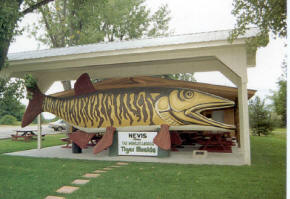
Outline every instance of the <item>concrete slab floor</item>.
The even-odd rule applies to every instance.
[[[29,150],[10,153],[6,153],[7,155],[18,156],[36,157],[47,158],[79,159],[93,160],[116,161],[141,162],[154,162],[163,163],[186,164],[198,164],[221,165],[244,165],[243,157],[241,152],[239,148],[235,147],[232,148],[233,153],[211,153],[209,152],[206,158],[193,158],[193,150],[188,148],[175,152],[171,152],[169,157],[160,158],[156,157],[130,156],[109,156],[109,152],[110,151],[106,150],[98,154],[97,155],[93,154],[93,148],[91,147],[82,150],[82,153],[78,154],[74,154],[71,149],[67,148],[61,148],[61,146],[54,146],[41,149],[40,150],[36,149]]]

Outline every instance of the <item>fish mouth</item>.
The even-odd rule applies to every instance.
[[[230,129],[234,129],[237,128],[233,125],[223,123],[212,119],[202,114],[204,111],[211,110],[211,111],[218,110],[223,110],[225,109],[234,107],[235,103],[231,101],[226,101],[228,102],[223,102],[205,103],[197,105],[186,111],[185,110],[185,114],[186,116],[204,123],[207,125],[214,126],[222,128]]]

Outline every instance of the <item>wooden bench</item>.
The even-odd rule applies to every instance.
[[[11,135],[12,140],[15,141],[19,141],[19,138],[23,138],[24,141],[28,141],[32,140],[33,135],[23,135],[25,136],[19,135]]]
[[[232,147],[231,149],[232,143],[232,141],[227,141],[223,136],[223,134],[207,134],[204,140],[198,140],[198,144],[203,145],[198,149],[203,150],[205,150],[209,152],[217,152],[228,153],[232,153]]]
[[[61,138],[59,139],[67,144],[64,146],[61,147],[63,148],[71,148],[71,146],[69,146],[71,143],[71,139],[68,137],[64,138]]]

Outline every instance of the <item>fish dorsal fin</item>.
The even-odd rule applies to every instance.
[[[79,77],[75,83],[74,88],[75,96],[77,96],[86,94],[91,93],[96,91],[92,83],[88,74],[86,73],[83,74]]]

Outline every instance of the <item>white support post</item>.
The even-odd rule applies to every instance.
[[[240,81],[239,85],[238,86],[238,101],[239,113],[240,133],[240,137],[241,151],[242,149],[245,164],[250,165],[251,165],[251,161],[250,144],[250,137],[249,124],[248,105],[247,85],[247,82]]]
[[[37,149],[41,149],[42,145],[41,147],[42,144],[41,142],[42,140],[42,130],[41,119],[41,115],[40,113],[37,117],[38,124],[38,128],[37,141]]]

